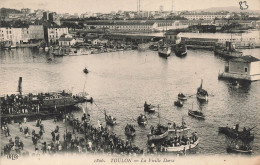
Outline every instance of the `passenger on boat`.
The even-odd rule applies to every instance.
[[[155,133],[154,132],[154,126],[151,126],[150,130],[151,128],[151,134]]]

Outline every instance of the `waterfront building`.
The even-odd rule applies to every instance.
[[[45,38],[49,44],[59,44],[59,40],[61,36],[65,34],[70,34],[68,33],[68,29],[67,27],[52,26],[48,27],[47,28],[47,34],[44,35],[48,37],[46,38]]]
[[[105,30],[106,29],[120,31],[138,31],[145,32],[162,31],[168,29],[175,29],[186,28],[189,26],[187,25],[183,25],[181,22],[177,21],[167,21],[163,20],[165,21],[126,21],[128,22],[122,21],[114,22],[102,21],[96,22],[98,21],[92,22],[90,22],[86,23],[86,28],[89,29],[101,29]]]
[[[178,34],[179,37],[189,39],[191,38],[196,40],[209,39],[213,39],[217,41],[218,43],[225,44],[226,42],[227,41],[232,42],[237,46],[246,46],[259,47],[260,45],[260,32],[256,30],[252,30],[244,33],[204,33],[193,33],[187,32],[184,33],[182,32]]]
[[[152,31],[152,27],[153,23],[151,22],[108,22],[104,21],[102,22],[89,22],[86,24],[86,28],[89,29],[107,29],[111,30],[128,31],[148,31],[146,32]]]
[[[71,35],[62,35],[59,39],[59,46],[71,46],[75,45],[76,41]]]
[[[251,27],[255,28],[256,26],[256,21],[254,20],[215,20],[214,23],[214,25],[221,27],[225,25],[230,25],[232,23],[237,23],[239,24],[243,26],[241,27]]]
[[[28,32],[29,30],[29,38],[31,43],[39,42],[40,41],[44,40],[44,33],[43,26],[41,25],[29,25]]]
[[[194,14],[192,13],[185,13],[187,14],[183,14],[179,15],[189,20],[214,20],[215,18],[222,19],[227,17],[227,15],[225,14],[215,14],[207,13],[209,14],[205,13],[198,13],[200,14],[196,13]]]
[[[213,20],[179,20],[179,22],[183,25],[193,26],[196,25],[212,25],[213,24]]]
[[[0,28],[0,41],[3,42],[9,42],[13,45],[15,46],[19,46],[20,44],[29,43],[33,43],[41,41],[44,39],[43,30],[43,26],[41,25],[29,25],[29,27],[19,28],[8,27],[4,27]]]
[[[223,73],[219,74],[219,78],[235,79],[239,79],[243,80],[252,81],[260,80],[260,60],[252,56],[241,56],[243,57],[235,58],[234,58],[228,61],[227,65],[225,66],[225,70]]]
[[[188,25],[183,24],[179,21],[166,21],[162,22],[155,22],[152,27],[153,30],[156,31],[162,31],[174,29],[183,29],[188,28]]]

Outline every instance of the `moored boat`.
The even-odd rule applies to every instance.
[[[214,54],[217,55],[228,58],[241,57],[243,56],[243,53],[235,49],[235,45],[231,42],[228,42],[227,40],[225,47],[218,45],[216,46],[214,50]]]
[[[178,95],[178,99],[181,100],[187,100],[187,98],[183,93],[179,93]]]
[[[183,43],[178,43],[180,44],[176,44],[174,47],[174,51],[175,55],[179,57],[183,57],[187,55],[187,46]]]
[[[203,80],[201,80],[201,84],[199,88],[197,90],[196,96],[199,101],[208,101],[208,94],[206,90],[202,88]]]
[[[198,119],[205,120],[205,117],[203,113],[199,111],[190,110],[188,111],[188,115],[189,115]]]
[[[158,53],[160,57],[167,58],[169,55],[170,57],[171,51],[170,47],[166,46],[160,46],[158,50]]]
[[[75,56],[90,55],[91,53],[91,51],[89,50],[79,49],[81,50],[74,49],[76,50],[71,50],[70,52],[66,53],[66,55],[71,56]]]
[[[166,127],[162,125],[158,124],[155,130],[153,126],[151,126],[151,132],[147,135],[148,139],[148,141],[154,141],[161,140],[167,137],[169,132],[168,131],[168,127]]]

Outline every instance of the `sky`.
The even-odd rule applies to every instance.
[[[99,12],[106,13],[112,11],[116,11],[120,10],[127,11],[137,11],[137,0],[0,0],[0,7],[19,9],[24,8],[29,8],[34,10],[37,9],[42,9],[56,12],[61,13],[71,13],[69,14],[77,13],[79,14],[87,12]],[[234,6],[239,8],[239,2],[242,0],[174,0],[175,1],[174,6],[175,11],[190,10],[204,9],[212,7],[221,7]],[[172,0],[146,0],[141,0],[141,10],[152,11],[159,10],[159,8],[162,4],[164,7],[164,11],[171,10],[172,6]],[[260,0],[246,0],[248,6],[250,10],[260,10]]]

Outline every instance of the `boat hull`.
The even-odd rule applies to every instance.
[[[161,140],[167,137],[169,132],[167,131],[162,134],[160,135],[153,135],[149,134],[147,135],[148,137],[148,141],[156,141]]]
[[[179,57],[185,57],[187,55],[187,51],[186,50],[184,51],[175,51],[175,55]]]
[[[188,99],[186,98],[188,97],[184,97],[178,96],[178,99],[183,101]]]
[[[186,128],[174,128],[176,129],[172,128],[169,128],[168,131],[170,132],[174,132],[178,133],[189,130],[191,129],[188,127],[184,127]]]
[[[174,147],[165,147],[165,151],[168,152],[177,152],[185,150],[189,150],[196,147],[197,146],[199,142],[199,138],[198,137],[197,141],[192,144],[183,145]]]
[[[200,101],[208,101],[208,96],[204,96],[202,95],[196,94],[197,99]]]
[[[243,53],[238,51],[228,51],[219,49],[215,49],[214,52],[215,55],[218,55],[224,57],[231,58],[235,58],[242,57]]]
[[[158,55],[161,57],[166,58],[170,56],[170,53],[160,52],[158,52]]]
[[[247,154],[251,154],[252,152],[252,150],[242,150],[234,148],[229,147],[226,149],[228,153],[234,153]]]
[[[144,111],[150,113],[154,113],[155,112],[155,108],[153,107],[144,107]]]
[[[175,101],[174,104],[175,106],[179,107],[183,107],[183,104],[180,103]]]
[[[205,116],[203,114],[203,116],[195,114],[194,112],[198,112],[196,111],[189,110],[188,112],[188,116],[189,115],[193,117],[201,120],[205,120]]]

